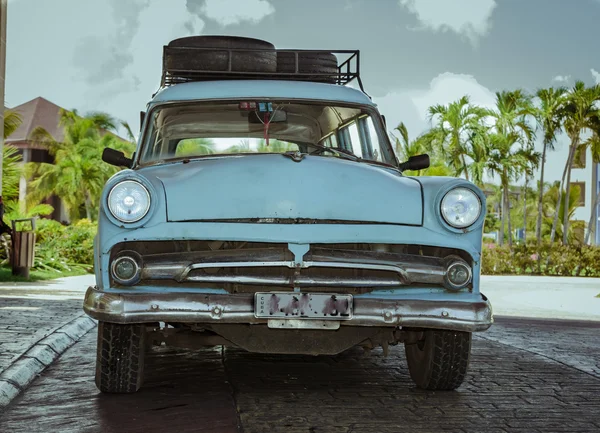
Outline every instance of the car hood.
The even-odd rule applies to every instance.
[[[308,222],[362,222],[421,225],[423,208],[420,182],[379,166],[332,157],[305,156],[299,163],[281,154],[242,155],[241,156],[207,157],[186,163],[177,163],[141,168],[140,174],[157,177],[163,184],[166,193],[167,221],[238,220],[242,221],[291,222],[298,220]]]

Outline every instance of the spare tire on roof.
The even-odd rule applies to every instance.
[[[336,83],[335,77],[338,73],[338,61],[336,56],[331,53],[320,53],[304,52],[300,51],[298,54],[298,73],[307,74],[329,74],[329,77],[325,76],[321,77],[317,76],[310,81],[319,81],[331,83]],[[292,73],[296,72],[296,54],[293,52],[279,51],[277,54],[277,72]]]
[[[165,54],[165,65],[171,76],[186,78],[192,78],[196,76],[193,71],[217,72],[229,70],[229,53],[225,51],[219,51],[219,49],[229,50],[242,49],[257,49],[265,51],[231,51],[231,70],[235,72],[275,72],[277,68],[277,56],[274,45],[266,41],[251,38],[227,36],[193,36],[173,40],[168,44],[168,48]],[[210,50],[194,50],[193,48],[212,49]]]

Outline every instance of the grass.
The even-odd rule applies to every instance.
[[[76,270],[68,272],[64,272],[42,271],[34,269],[30,270],[30,274],[29,279],[19,276],[12,275],[12,271],[10,267],[0,267],[0,282],[27,282],[47,280],[71,276],[85,275],[86,271]]]

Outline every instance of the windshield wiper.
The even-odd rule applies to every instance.
[[[334,153],[342,158],[351,160],[356,161],[364,161],[364,159],[358,156],[352,152],[348,150],[340,148],[334,147],[327,147],[319,144],[311,143],[307,145],[317,148],[321,151],[317,153],[312,153],[318,155],[324,153],[322,152],[327,152]]]

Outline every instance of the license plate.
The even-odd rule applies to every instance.
[[[255,295],[255,316],[258,318],[320,319],[325,320],[348,320],[352,318],[353,302],[353,297],[349,294],[302,293],[292,292],[257,292]]]

